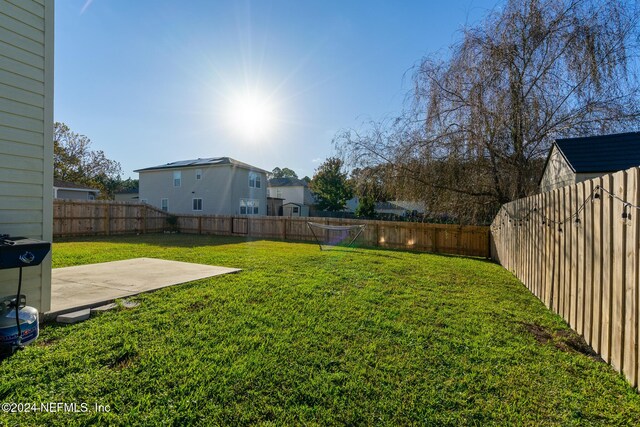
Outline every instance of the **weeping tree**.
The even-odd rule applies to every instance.
[[[430,56],[423,58],[414,70],[412,96],[404,113],[395,120],[372,123],[365,131],[347,130],[336,136],[335,143],[352,166],[362,167],[383,164],[393,167],[395,178],[387,183],[401,197],[418,197],[435,213],[442,211],[453,213],[461,222],[481,222],[489,220],[501,204],[535,192],[546,155],[554,138],[582,136],[638,129],[640,114],[635,60],[638,52],[638,10],[635,4],[623,1],[509,0],[504,7],[492,13],[479,25],[463,29],[460,41],[452,46],[446,59]]]

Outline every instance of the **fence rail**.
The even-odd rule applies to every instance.
[[[509,203],[504,205],[492,223],[492,257],[517,276],[548,308],[563,317],[574,330],[583,336],[588,344],[637,388],[639,381],[639,327],[640,313],[639,272],[640,212],[632,206],[640,205],[640,169],[633,168]]]
[[[366,224],[366,228],[355,242],[361,245],[471,256],[490,257],[489,227],[360,220],[333,218],[313,218],[314,222],[330,225]],[[54,203],[54,237],[69,237],[85,235],[104,235],[151,232],[161,232],[169,229],[166,219],[169,215],[165,212],[144,204],[128,202],[57,200]],[[299,241],[314,241],[314,236],[306,225],[310,218],[257,216],[218,216],[176,215],[178,219],[177,227],[180,232],[192,234],[228,235]]]

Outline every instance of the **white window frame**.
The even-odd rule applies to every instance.
[[[240,199],[240,207],[239,211],[241,215],[259,215],[260,210],[259,205],[260,205],[259,200],[253,199]],[[244,213],[243,211],[244,208]]]
[[[192,201],[192,210],[195,211],[202,211],[203,209],[203,199],[201,198],[193,198]],[[196,201],[199,201],[199,208],[196,208]]]
[[[202,178],[202,169],[196,169],[195,173],[195,177],[196,181],[201,180]]]
[[[261,188],[261,179],[260,174],[254,172],[250,172],[249,175],[249,187],[252,188]]]
[[[173,174],[173,186],[176,187],[181,187],[181,171],[174,171]]]
[[[160,205],[161,210],[167,212],[168,212],[169,208],[169,203],[168,198],[161,198]]]

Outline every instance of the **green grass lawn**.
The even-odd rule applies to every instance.
[[[42,402],[88,403],[88,413],[0,414],[0,425],[248,425],[638,425],[640,421],[640,395],[607,365],[575,350],[574,339],[560,318],[552,314],[507,271],[485,260],[372,249],[319,251],[316,245],[200,236],[150,235],[54,243],[53,267],[59,267],[132,258],[142,256],[242,268],[243,272],[190,283],[135,297],[141,305],[132,309],[121,308],[73,326],[45,325],[38,342],[0,363],[0,402]],[[109,405],[109,413],[95,413],[93,404]]]

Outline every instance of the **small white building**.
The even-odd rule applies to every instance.
[[[114,194],[114,200],[117,201],[122,201],[135,202],[139,201],[139,190],[137,189],[130,189],[126,190],[120,191]]]
[[[218,157],[179,161],[137,170],[139,174],[139,201],[151,205],[168,212],[177,214],[230,215],[267,215],[266,171],[228,157]]]
[[[85,200],[96,200],[100,193],[99,190],[71,182],[54,179],[53,192],[53,198],[58,199]]]
[[[564,186],[571,185],[601,176],[606,174],[628,169],[632,167],[640,166],[640,133],[636,132],[567,139],[557,139],[553,144],[547,158],[539,184],[541,192],[547,192]]]
[[[282,212],[280,215],[287,216],[300,216],[305,217],[309,216],[309,207],[315,203],[313,195],[308,186],[307,182],[303,180],[295,178],[271,178],[268,183],[268,196],[270,197],[283,199]]]

